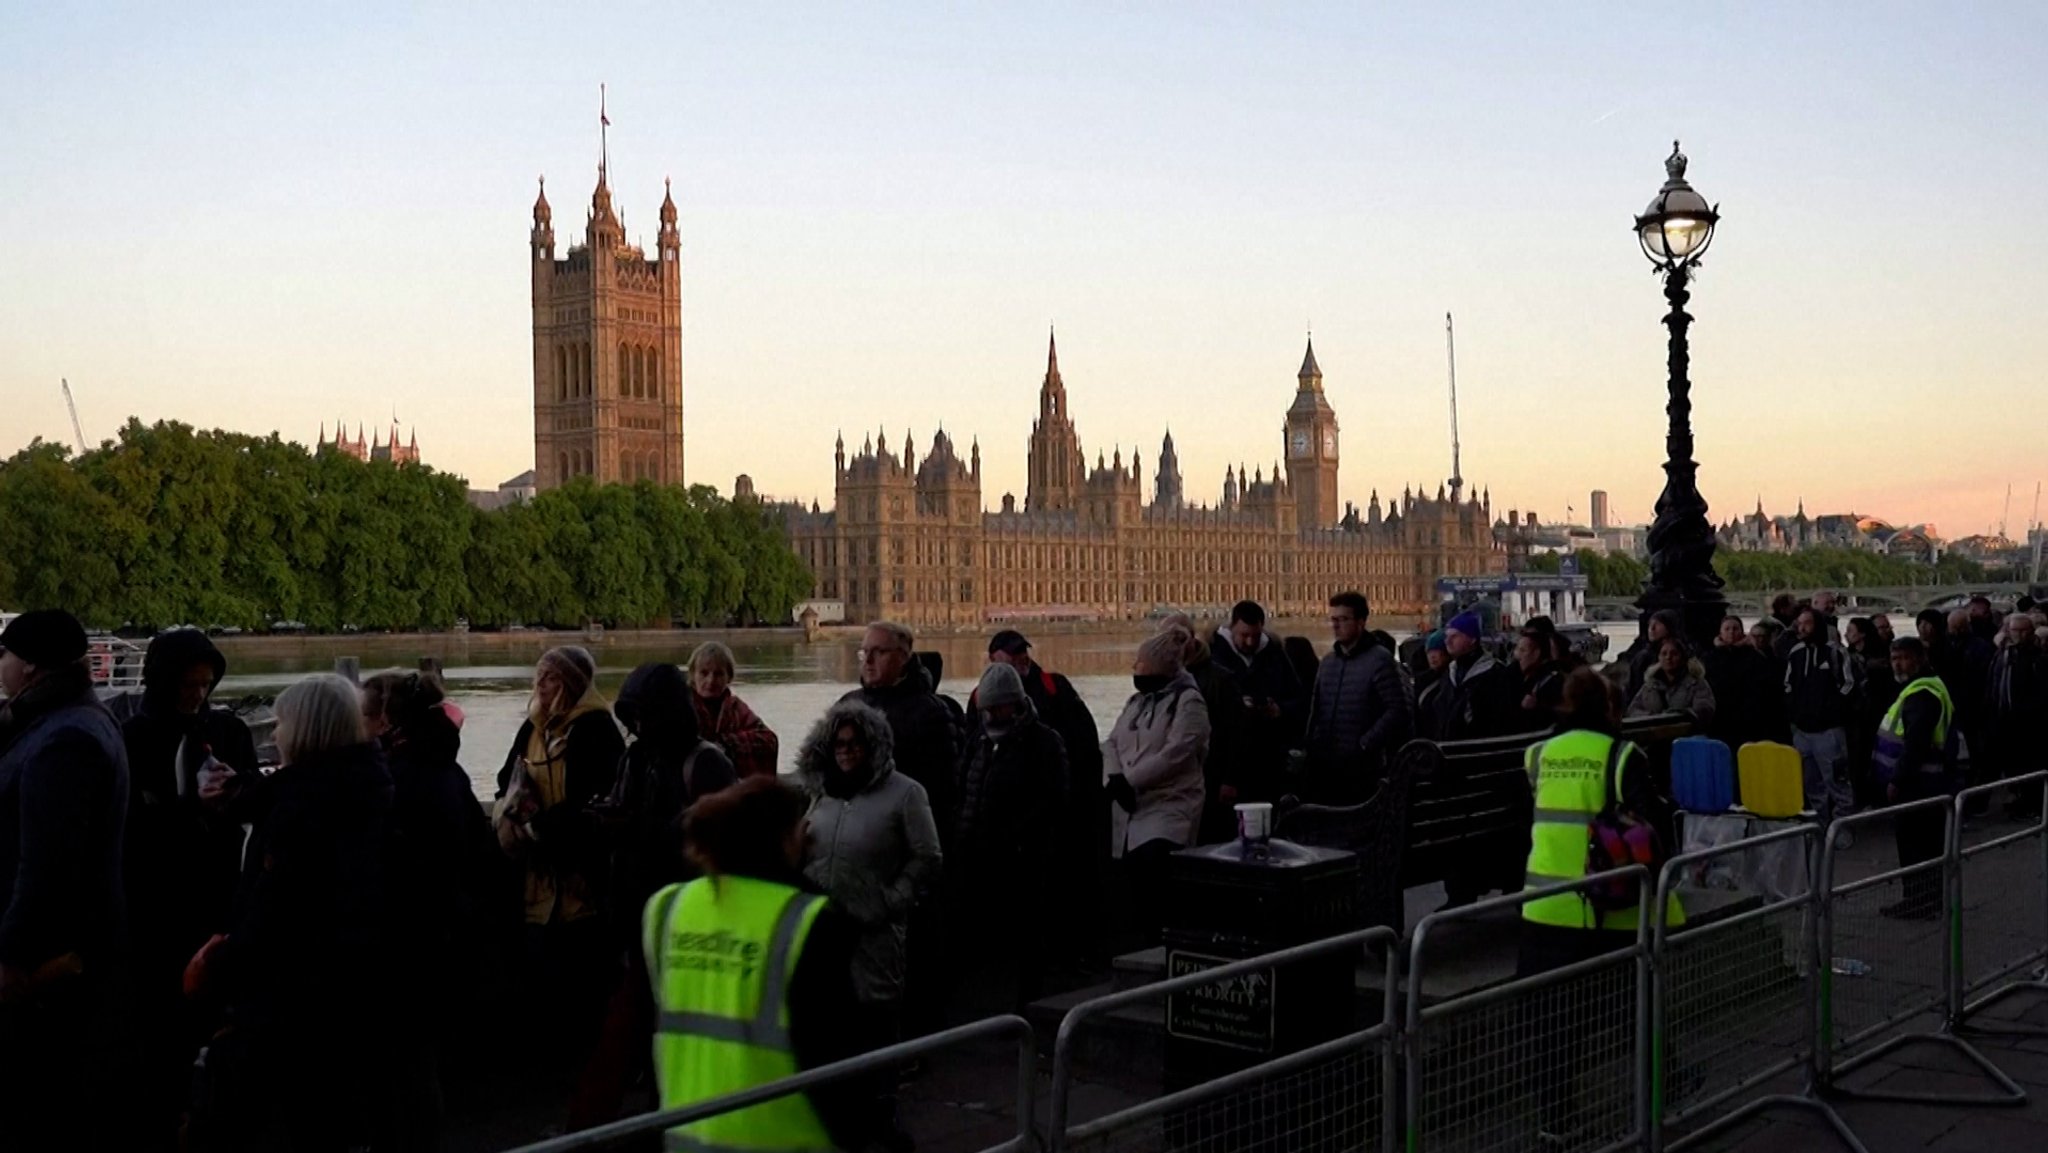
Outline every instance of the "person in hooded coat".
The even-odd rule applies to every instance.
[[[624,750],[624,741],[595,683],[595,662],[585,649],[569,646],[550,649],[539,660],[527,720],[520,726],[500,775],[492,819],[499,844],[523,869],[528,1031],[541,1067],[532,1071],[549,1081],[558,1070],[579,1067],[594,1044],[616,977],[614,942],[603,921],[608,850],[592,803],[610,794]]]
[[[1701,663],[1691,655],[1690,648],[1682,638],[1674,635],[1660,643],[1658,663],[1646,676],[1642,687],[1627,709],[1626,716],[1650,716],[1673,712],[1688,713],[1701,728],[1710,728],[1716,714],[1716,700]]]
[[[953,1020],[1014,1011],[1038,998],[1054,926],[1055,863],[1066,805],[1068,754],[1059,734],[1041,721],[1017,671],[1005,662],[986,666],[974,696],[975,711],[956,787],[957,804],[946,818],[953,852],[946,859],[947,924],[954,962],[951,967],[956,990]]]
[[[988,662],[1007,664],[1017,671],[1038,720],[1058,734],[1064,747],[1067,771],[1059,842],[1051,867],[1054,873],[1053,890],[1061,895],[1058,932],[1054,933],[1055,962],[1087,966],[1106,960],[1103,891],[1109,864],[1110,813],[1103,790],[1100,736],[1094,716],[1067,676],[1042,668],[1031,656],[1031,643],[1022,633],[1008,629],[994,633],[988,644]],[[970,698],[970,711],[980,703]]]
[[[1102,743],[1108,794],[1113,804],[1111,853],[1117,859],[1118,925],[1143,934],[1147,945],[1159,926],[1167,860],[1173,852],[1195,845],[1204,803],[1203,766],[1211,737],[1207,706],[1193,676],[1181,662],[1191,638],[1177,629],[1169,629],[1140,644],[1132,669],[1135,690]]]
[[[279,767],[262,793],[263,808],[253,822],[229,931],[208,941],[189,963],[183,979],[189,995],[226,1005],[229,1028],[209,1042],[198,1148],[340,1150],[364,1144],[378,1127],[388,1087],[378,1059],[391,1021],[385,857],[394,790],[384,760],[365,730],[357,688],[341,677],[326,673],[294,683],[277,698]]]
[[[192,1061],[206,1034],[205,1022],[183,996],[180,977],[194,951],[228,926],[238,881],[244,836],[240,821],[218,807],[201,804],[197,779],[209,759],[228,768],[244,785],[258,780],[258,755],[249,727],[232,712],[209,703],[227,668],[225,658],[200,629],[167,630],[151,642],[143,661],[142,691],[111,698],[131,770],[123,862],[132,942],[133,1023],[141,1064],[134,1095],[141,1143],[170,1149],[187,1099]]]
[[[570,1127],[578,1130],[622,1116],[626,1087],[635,1072],[646,1067],[655,1031],[655,1009],[638,927],[629,916],[663,887],[694,879],[696,873],[685,853],[684,819],[698,801],[734,785],[738,772],[722,748],[702,737],[690,678],[674,664],[650,661],[629,673],[614,702],[613,713],[634,739],[627,747],[613,787],[598,809],[604,836],[611,848],[608,907],[619,912],[611,924],[624,975],[612,995],[595,1053],[583,1070],[571,1108]]]
[[[798,777],[810,798],[810,839],[803,871],[858,927],[859,938],[854,955],[854,983],[860,1006],[858,1031],[867,1050],[892,1044],[901,1034],[907,989],[910,927],[913,912],[941,882],[943,860],[938,829],[925,788],[895,767],[893,731],[884,713],[853,699],[834,704],[808,734],[800,749]]]

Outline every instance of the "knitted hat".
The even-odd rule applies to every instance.
[[[61,610],[35,610],[24,613],[11,622],[0,635],[0,649],[13,653],[29,664],[41,668],[53,668],[78,662],[86,655],[88,644],[86,633],[79,621],[69,613]]]
[[[1005,663],[997,662],[988,665],[981,676],[975,695],[975,703],[985,711],[1004,706],[1022,705],[1027,699],[1022,680],[1014,667]]]
[[[1482,627],[1479,615],[1475,612],[1467,611],[1455,615],[1445,626],[1445,631],[1456,631],[1472,639],[1479,639],[1482,634]]]
[[[1443,630],[1439,629],[1428,634],[1425,643],[1425,651],[1444,651],[1446,647],[1446,642]]]

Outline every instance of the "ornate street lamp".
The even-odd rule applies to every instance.
[[[1688,328],[1693,318],[1684,310],[1689,298],[1688,283],[1713,237],[1719,213],[1684,180],[1688,162],[1676,143],[1666,163],[1667,180],[1634,225],[1643,250],[1663,279],[1670,310],[1663,320],[1669,331],[1666,484],[1655,506],[1655,518],[1646,540],[1651,573],[1637,607],[1642,609],[1645,628],[1650,614],[1667,609],[1679,611],[1685,623],[1685,633],[1696,646],[1710,646],[1727,608],[1722,581],[1712,568],[1716,542],[1706,502],[1697,489],[1690,418]]]

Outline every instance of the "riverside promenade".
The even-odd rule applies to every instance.
[[[1251,1092],[1178,1111],[1065,1147],[1090,1153],[1291,1153],[1294,1150],[1378,1150],[1378,1083],[1370,1057],[1276,1075]],[[2018,1105],[1904,1103],[1828,1096],[1869,1153],[2048,1150],[2048,994],[2021,992],[1972,1016],[1966,1037],[2026,1095]],[[1003,1147],[1018,1135],[1016,1048],[990,1042],[928,1057],[900,1090],[902,1127],[923,1153],[971,1153]],[[1977,817],[1964,824],[1962,846],[2037,833],[2012,845],[2012,856],[1969,860],[1979,896],[1965,900],[1963,924],[1985,929],[1965,952],[1982,965],[1993,949],[2012,948],[2042,933],[2040,823]],[[1872,1005],[1902,1004],[1901,986],[1914,985],[1939,957],[1945,926],[1934,921],[1857,920],[1861,906],[1845,905],[1833,945],[1838,958],[1868,958],[1869,973],[1836,977],[1837,1020],[1845,1033]],[[1097,1043],[1077,1048],[1068,1069],[1069,1127],[1144,1105],[1164,1092],[1164,1022],[1139,1016],[1108,1023]],[[1836,1077],[1836,1088],[1857,1091],[1996,1096],[1999,1087],[1947,1046],[1917,1041]],[[1688,1147],[1721,1153],[1791,1153],[1844,1147],[1814,1112],[1778,1108]],[[1101,985],[1045,999],[1032,1012],[1037,1054],[1033,1069],[1034,1148],[1047,1142],[1055,1033],[1062,1013],[1079,1000],[1158,978],[1127,957],[1120,973]],[[1518,920],[1507,911],[1479,918],[1442,943],[1465,964],[1456,981],[1494,985],[1511,978]],[[1836,881],[1843,888],[1879,878],[1896,866],[1885,818],[1868,817],[1854,844],[1837,852]],[[546,1112],[530,1102],[515,1113],[470,1118],[449,1149],[503,1149],[537,1134]],[[1500,1073],[1505,1088],[1483,1078],[1456,1079],[1450,1114],[1510,1116],[1528,1065],[1511,1061]],[[1494,1124],[1494,1119],[1454,1132],[1449,1126],[1405,1148],[1517,1152],[1533,1145],[1515,1125]],[[1685,1049],[1683,1029],[1673,1029],[1680,1065],[1695,1059],[1722,1069],[1764,1068],[1788,1052],[1767,1037],[1753,1048],[1702,1057]],[[1782,1009],[1771,984],[1759,980],[1749,1004],[1732,997],[1713,1012],[1737,1021]],[[1578,1084],[1582,1097],[1606,1096],[1626,1111],[1628,1072],[1616,1067],[1610,1084],[1587,1064]],[[1440,885],[1417,887],[1406,894],[1408,931],[1444,901]],[[1799,1093],[1804,1077],[1795,1072],[1743,1091],[1735,1103],[1768,1093]],[[1939,1030],[1937,1011],[1895,1021],[1879,1036]],[[1483,1037],[1483,1045],[1519,1052],[1528,1035],[1510,1028]],[[1715,964],[1742,969],[1744,955],[1718,951]],[[2042,1035],[2003,1036],[1990,1031],[2020,1025]],[[2012,897],[2032,912],[2001,919]],[[1243,1123],[1246,1112],[1266,1113],[1257,1130]],[[1665,1141],[1682,1139],[1687,1126],[1668,1126]],[[1871,911],[1885,895],[1882,889],[1865,890]],[[1556,1148],[1602,1148],[1601,1141],[1574,1142]]]

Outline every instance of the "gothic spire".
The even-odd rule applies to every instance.
[[[1313,382],[1320,382],[1322,374],[1313,351],[1312,336],[1308,340],[1304,359],[1298,374],[1298,378],[1306,387]]]
[[[1057,361],[1056,334],[1049,328],[1048,366],[1046,376],[1048,382],[1056,385],[1062,382]]]

